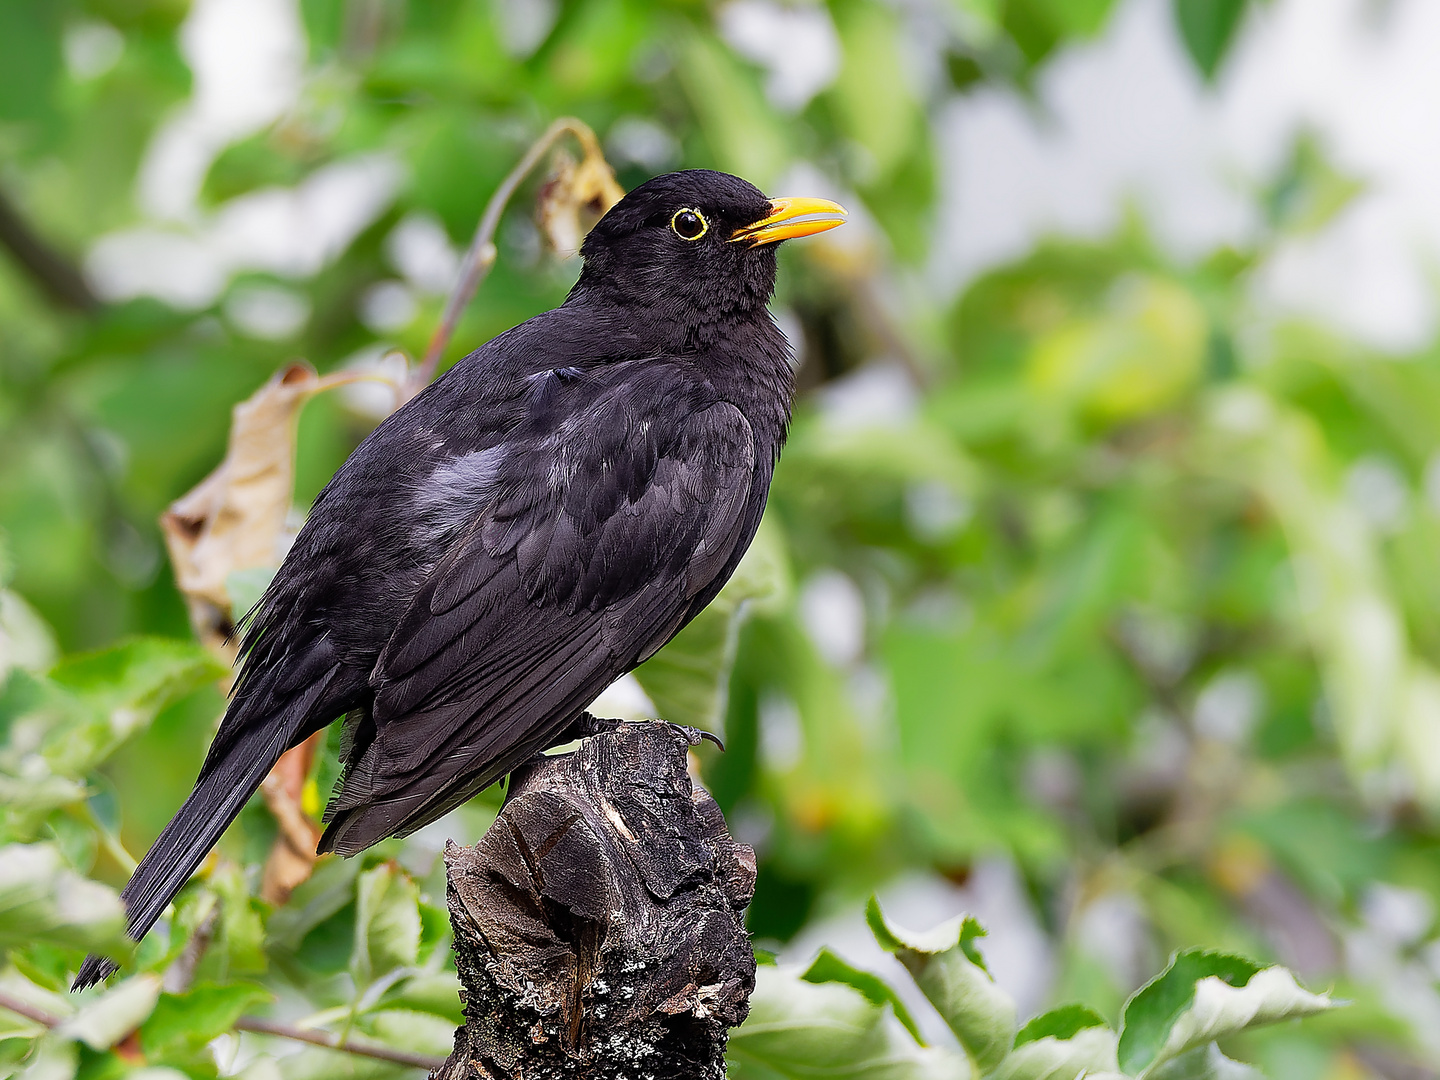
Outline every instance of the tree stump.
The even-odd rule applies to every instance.
[[[539,759],[512,776],[506,802],[494,826],[474,848],[447,846],[448,898],[466,1018],[450,1058],[433,1076],[438,1080],[531,1080],[566,1077],[684,1080],[723,1079],[727,1029],[744,1021],[756,975],[752,948],[741,919],[755,888],[755,853],[730,837],[716,802],[688,777],[686,732],[664,723],[628,723],[590,738],[574,753]]]

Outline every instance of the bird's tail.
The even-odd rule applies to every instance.
[[[289,725],[265,725],[243,732],[217,760],[207,761],[191,794],[138,865],[121,895],[126,907],[128,935],[137,941],[149,930],[259,786],[291,741]],[[100,982],[116,970],[117,964],[102,956],[89,955],[82,965],[71,990],[80,990]]]

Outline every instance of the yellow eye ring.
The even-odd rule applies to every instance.
[[[683,240],[690,242],[697,241],[706,235],[709,227],[708,222],[704,216],[699,210],[692,208],[680,208],[672,217],[670,225],[674,233]],[[692,233],[683,230],[693,229],[698,222],[698,230]]]

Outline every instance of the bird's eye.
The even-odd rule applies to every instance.
[[[703,237],[708,230],[708,223],[700,211],[690,208],[684,208],[677,211],[672,218],[671,227],[677,236],[687,241],[696,241]]]

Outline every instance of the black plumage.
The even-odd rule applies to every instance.
[[[659,649],[718,593],[755,535],[785,431],[793,385],[790,349],[765,308],[775,284],[777,241],[839,224],[843,210],[813,200],[769,200],[743,179],[691,170],[651,179],[611,208],[585,240],[583,272],[564,304],[502,334],[464,359],[370,434],[330,481],[248,625],[235,693],[191,795],[140,864],[124,892],[130,934],[138,939],[150,928],[283,752],[343,714],[349,718],[342,781],[326,812],[320,850],[350,854],[428,823],[558,740],[602,689]],[[79,972],[77,988],[113,971],[109,961],[91,956]]]

